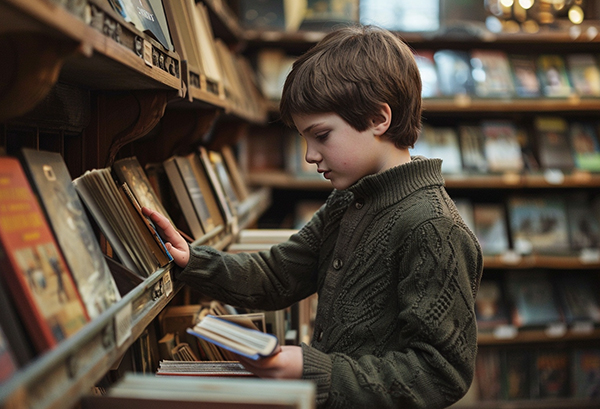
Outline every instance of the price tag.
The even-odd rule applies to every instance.
[[[494,330],[493,335],[496,339],[512,339],[516,337],[518,333],[518,331],[516,327],[512,325],[499,325],[501,326],[497,326]]]
[[[555,185],[560,185],[564,183],[565,178],[564,174],[561,170],[557,169],[547,169],[544,173],[544,177],[547,183]]]
[[[133,304],[129,303],[115,314],[114,320],[115,332],[116,343],[117,347],[122,346],[125,342],[132,334],[132,305]]]
[[[545,333],[548,337],[553,338],[557,338],[561,337],[565,335],[567,331],[567,328],[565,324],[561,323],[555,323],[557,324],[552,324],[547,327],[545,331]]]
[[[594,328],[594,323],[590,321],[583,321],[579,322],[575,322],[572,327],[571,331],[576,334],[590,334],[593,332]]]
[[[168,271],[163,277],[163,289],[167,298],[170,296],[173,291],[173,286],[170,271]]]
[[[600,262],[600,249],[593,249],[589,248],[587,249],[582,249],[579,256],[580,261],[584,264],[592,264]]]

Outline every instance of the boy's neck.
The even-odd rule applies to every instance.
[[[408,149],[402,149],[398,148],[392,144],[392,147],[387,151],[388,153],[384,159],[384,163],[380,171],[382,172],[403,164],[408,163],[412,160]]]

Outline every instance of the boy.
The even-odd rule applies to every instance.
[[[441,408],[454,403],[467,391],[472,379],[477,346],[477,329],[473,306],[482,271],[482,254],[476,239],[461,219],[453,203],[444,190],[440,159],[411,158],[408,149],[417,140],[421,118],[421,81],[411,50],[392,34],[379,28],[356,26],[333,31],[295,63],[285,83],[280,108],[283,122],[296,128],[307,142],[306,161],[314,163],[335,188],[325,204],[304,227],[288,241],[262,253],[229,255],[204,246],[190,248],[163,217],[146,209],[146,213],[165,231],[165,238],[177,264],[184,269],[176,277],[210,296],[235,306],[272,310],[281,309],[317,292],[319,301],[311,346],[284,346],[278,355],[257,361],[242,360],[246,367],[261,377],[312,379],[317,385],[317,406],[332,408]]]

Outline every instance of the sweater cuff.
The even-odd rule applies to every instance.
[[[331,375],[332,365],[331,358],[326,354],[303,343],[301,345],[303,353],[303,374],[302,379],[313,381],[316,385],[316,401],[317,405],[324,403],[328,399],[331,385]]]

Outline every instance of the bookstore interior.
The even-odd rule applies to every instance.
[[[304,140],[278,120],[278,104],[284,80],[295,59],[337,26],[356,22],[386,27],[412,48],[422,78],[423,126],[411,154],[442,158],[445,186],[463,218],[479,240],[484,256],[484,271],[475,305],[478,327],[478,351],[473,384],[455,408],[600,408],[600,2],[593,0],[83,0],[0,0],[0,180],[0,408],[315,408],[315,388],[309,381],[277,381],[257,378],[235,359],[232,351],[254,359],[277,352],[281,345],[310,343],[317,300],[315,295],[279,312],[243,310],[203,296],[174,279],[174,261],[157,230],[140,209],[147,207],[166,216],[191,245],[208,245],[227,252],[265,251],[301,229],[332,191],[331,184],[304,160]]]

